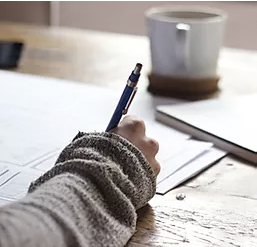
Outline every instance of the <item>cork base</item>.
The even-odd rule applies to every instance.
[[[180,78],[176,78],[160,76],[155,74],[149,74],[148,76],[149,80],[148,91],[156,95],[166,96],[171,97],[187,99],[192,100],[196,100],[200,99],[209,98],[213,96],[219,91],[218,85],[219,77],[211,78],[196,79]]]

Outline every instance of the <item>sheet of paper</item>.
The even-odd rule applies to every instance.
[[[159,183],[165,179],[169,177],[178,170],[207,151],[213,146],[213,144],[208,142],[202,142],[193,140],[189,140],[185,142],[184,141],[183,145],[177,145],[177,147],[176,151],[172,150],[171,151],[171,155],[169,159],[162,163],[161,169],[160,173],[157,178],[157,183]]]
[[[148,120],[150,121],[146,121],[146,135],[149,137],[153,138],[158,141],[159,145],[159,151],[156,157],[158,161],[162,163],[173,155],[171,154],[174,153],[179,149],[182,149],[186,142],[184,142],[190,138],[190,136],[188,135],[183,133],[166,126],[157,122]]]
[[[39,176],[53,166],[61,150],[71,141],[78,131],[104,131],[120,97],[120,93],[90,85],[51,78],[46,78],[4,71],[0,71],[1,88],[0,93],[0,205],[20,198],[26,194],[29,184]],[[195,172],[195,170],[184,170],[189,168],[188,164],[194,164],[193,160],[202,155],[210,148],[212,144],[189,140],[190,136],[154,121],[154,113],[156,105],[164,103],[177,104],[182,102],[171,99],[154,97],[147,93],[139,92],[130,109],[130,114],[141,116],[146,122],[146,134],[150,137],[157,139],[160,145],[160,150],[157,156],[162,165],[162,170],[158,180],[161,189],[175,175],[177,176],[173,183],[178,183]],[[203,161],[202,167],[207,166]]]
[[[1,164],[0,162],[0,177],[6,173],[8,169],[8,166],[5,164]]]
[[[59,152],[55,152],[57,153],[54,153],[50,156],[43,160],[39,161],[39,162],[34,164],[32,167],[32,168],[42,171],[47,171],[51,169],[54,165],[59,155]]]
[[[0,189],[3,186],[14,177],[19,174],[19,171],[15,169],[13,169],[7,166],[5,166],[2,170],[1,168],[0,177]]]
[[[3,71],[0,71],[0,79],[1,83],[0,96],[0,205],[17,199],[26,194],[29,184],[37,177],[44,172],[50,169],[54,164],[61,150],[71,141],[78,131],[103,131],[106,127],[119,99],[121,92],[114,91],[100,87],[62,80]],[[151,137],[156,138],[160,144],[160,152],[157,157],[162,161],[167,160],[171,154],[171,150],[175,150],[179,143],[186,141],[190,136],[174,130],[154,121],[154,116],[155,106],[164,102],[173,103],[178,103],[179,101],[154,97],[147,93],[139,92],[129,110],[130,114],[137,115],[146,120],[147,130],[147,134]]]
[[[0,207],[7,204],[11,202],[11,201],[5,198],[1,198],[0,196]]]
[[[0,164],[0,199],[2,199],[0,203],[3,204],[6,200],[6,203],[20,198],[26,194],[29,186],[31,182],[41,175],[44,172],[28,167],[22,167],[11,164],[6,165]]]
[[[214,147],[213,147],[206,152],[196,159],[187,164],[170,176],[162,181],[162,182],[158,183],[157,188],[157,193],[161,194],[165,194],[166,193],[180,184],[198,174],[205,169],[210,166],[215,162],[220,159],[226,155],[226,152],[223,151]]]
[[[0,71],[1,88],[0,93],[0,161],[7,162],[23,166],[27,165],[35,161],[38,157],[47,156],[49,152],[53,152],[55,149],[62,148],[69,143],[79,130],[84,131],[104,131],[120,97],[121,92],[114,91],[100,87],[62,80],[3,71]],[[139,92],[128,113],[140,116],[144,119],[153,121],[156,102],[163,103],[163,100],[156,101],[154,97],[149,94]],[[179,132],[173,131],[174,136]],[[167,99],[165,102],[172,101]]]
[[[99,87],[86,85],[81,83],[72,82],[50,78],[46,78],[22,74],[0,71],[1,90],[0,91],[0,161],[16,164],[20,166],[24,166],[34,162],[40,157],[47,156],[49,152],[62,148],[71,141],[78,131],[103,131],[106,127],[120,96],[120,94],[107,89],[103,89]]]

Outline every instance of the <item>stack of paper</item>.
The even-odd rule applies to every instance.
[[[25,195],[31,182],[53,166],[59,153],[71,140],[77,134],[78,130],[85,131],[99,131],[104,130],[118,101],[120,95],[107,89],[60,80],[0,71],[1,88],[0,93],[0,205],[18,199]],[[154,121],[154,110],[151,95],[146,95],[140,99],[140,93],[130,110],[130,114],[141,116],[146,120],[147,135],[157,140],[161,146],[157,157],[162,167],[158,180],[157,192],[163,194],[204,169],[226,154],[222,151],[215,149],[211,143],[202,142],[191,140],[189,135],[180,132]],[[142,109],[146,110],[142,116]]]
[[[157,178],[157,193],[164,194],[175,187],[197,174],[211,165],[218,160],[226,155],[226,152],[213,147],[213,143],[192,140],[190,136],[166,126],[156,122],[147,122],[148,129],[146,134],[151,137],[155,138],[159,142],[160,148],[157,158],[161,165],[161,171]]]
[[[199,155],[184,165],[179,168],[176,172],[170,174],[166,174],[166,178],[162,180],[163,181],[158,180],[157,189],[157,193],[161,194],[165,194],[165,193],[179,185],[185,181],[191,178],[199,173],[203,170],[210,166],[217,161],[226,155],[226,152],[223,151],[213,147],[211,148],[206,150],[200,155]],[[171,159],[169,163],[165,163],[164,166],[172,166],[173,159],[175,159],[175,157]]]

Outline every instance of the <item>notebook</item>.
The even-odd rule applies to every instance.
[[[201,140],[212,142],[221,149],[251,162],[257,164],[257,118],[256,114],[257,98],[257,94],[252,94],[230,99],[218,99],[206,100],[190,103],[185,103],[177,105],[158,105],[156,111],[156,120]]]

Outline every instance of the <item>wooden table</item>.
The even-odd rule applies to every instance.
[[[196,178],[163,196],[156,195],[150,202],[148,206],[140,210],[137,231],[127,246],[227,246],[257,246],[257,168],[246,162],[232,156],[228,156]],[[26,47],[18,72],[48,76],[101,85],[119,90],[124,86],[121,82],[127,77],[128,69],[140,60],[144,65],[145,73],[140,81],[146,89],[148,82],[146,75],[150,68],[148,39],[144,37],[103,33],[70,29],[55,29],[6,23],[0,23],[0,39],[21,39],[25,41]],[[220,82],[221,91],[216,97],[233,97],[237,95],[257,92],[257,52],[229,49],[223,49],[221,53],[219,72],[222,78]],[[186,193],[186,198],[180,201],[176,199],[176,193]]]

